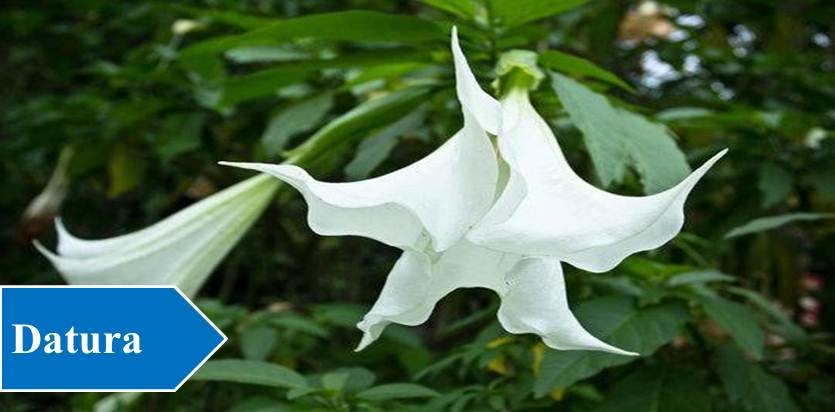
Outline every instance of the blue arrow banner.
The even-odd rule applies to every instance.
[[[12,287],[2,286],[0,293],[0,391],[174,391],[226,341],[225,337],[178,288],[166,286],[78,287],[57,286]]]

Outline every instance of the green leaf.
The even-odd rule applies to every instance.
[[[224,82],[217,106],[222,107],[226,107],[233,106],[250,99],[276,93],[283,88],[300,82],[305,79],[310,70],[304,68],[292,67],[273,69],[256,72],[252,74],[234,78],[228,79]]]
[[[482,4],[475,0],[421,0],[421,2],[436,8],[450,13],[468,20],[473,20],[477,16],[484,13],[484,9]]]
[[[576,76],[584,76],[602,81],[621,88],[634,94],[635,90],[616,75],[602,68],[590,61],[580,57],[554,50],[550,50],[539,53],[538,61],[542,66]]]
[[[166,4],[163,6],[174,10],[190,14],[194,16],[207,18],[210,21],[244,29],[254,29],[264,27],[274,22],[274,19],[247,14],[229,10],[208,9],[201,7],[193,7],[180,4]]]
[[[406,62],[404,63],[382,64],[369,67],[346,81],[343,87],[350,88],[370,81],[395,78],[401,79],[409,73],[430,67],[430,65],[423,63]]]
[[[279,66],[227,79],[223,86],[223,92],[219,102],[219,106],[231,106],[253,98],[274,94],[279,89],[301,81],[310,73],[325,68],[340,68],[374,66],[382,64],[420,61],[424,61],[428,58],[425,53],[408,50],[389,50],[383,53],[378,51],[370,52],[361,52],[343,55],[327,59],[306,60],[283,64]]]
[[[797,325],[790,317],[785,310],[769,300],[764,296],[754,291],[738,287],[729,287],[728,291],[746,298],[752,304],[764,312],[776,322],[775,331],[781,334],[791,341],[800,343],[808,341],[809,337],[805,330]]]
[[[288,368],[271,363],[249,360],[226,359],[206,362],[189,380],[218,381],[242,383],[284,388],[309,389],[309,386],[304,376]]]
[[[309,130],[320,123],[333,106],[333,96],[329,93],[324,93],[292,104],[275,114],[270,120],[261,137],[261,142],[268,156],[273,156],[279,153],[285,146],[293,135]]]
[[[345,173],[348,178],[352,180],[359,180],[367,178],[389,155],[400,139],[404,134],[418,129],[424,120],[425,115],[425,111],[418,109],[392,124],[383,128],[361,142],[353,159],[345,168]]]
[[[793,189],[793,179],[791,174],[783,168],[773,163],[765,163],[760,166],[759,171],[758,188],[762,195],[762,205],[766,208],[770,207],[785,201]]]
[[[770,230],[792,222],[807,221],[813,221],[821,219],[826,219],[835,218],[835,214],[825,213],[809,213],[802,212],[766,217],[755,219],[743,225],[733,229],[726,234],[724,238],[732,238],[741,236]]]
[[[366,101],[324,126],[302,144],[292,150],[288,155],[300,157],[295,161],[311,161],[325,153],[332,152],[335,146],[344,145],[365,137],[361,133],[393,122],[412,110],[425,101],[430,89],[425,87],[414,87],[400,90]]]
[[[737,344],[744,349],[749,352],[758,359],[762,357],[764,338],[764,333],[759,325],[756,317],[752,311],[746,306],[717,296],[700,296],[700,301],[707,316],[713,320],[732,337]]]
[[[349,393],[355,393],[366,389],[372,386],[376,381],[376,375],[370,370],[360,367],[350,367],[346,368],[340,368],[333,372],[345,373],[348,378],[343,387],[343,391]]]
[[[574,309],[574,313],[586,329],[595,336],[615,346],[626,350],[638,352],[643,356],[649,356],[676,336],[689,317],[686,307],[681,302],[669,302],[642,308],[636,307],[634,299],[621,295],[613,295],[581,303]],[[534,387],[536,396],[541,397],[555,388],[564,388],[580,380],[593,375],[605,368],[625,364],[638,358],[593,351],[564,351],[546,350]]]
[[[388,14],[371,11],[348,11],[310,15],[278,21],[269,25],[243,34],[219,37],[195,44],[182,51],[180,58],[190,62],[208,54],[215,54],[233,48],[247,46],[264,46],[277,45],[301,38],[309,38],[319,40],[416,43],[436,40],[446,41],[448,34],[442,26],[432,21],[416,17]]]
[[[759,365],[750,362],[745,358],[743,353],[733,346],[725,344],[718,349],[716,357],[716,368],[724,389],[731,401],[750,412],[793,412],[800,411],[791,397],[788,389],[782,381],[763,370]]]
[[[552,71],[552,85],[574,124],[581,130],[597,174],[603,185],[608,186],[616,182],[621,182],[625,176],[627,166],[632,165],[642,178],[645,193],[655,193],[673,186],[686,177],[690,169],[683,154],[665,127],[647,120],[641,116],[612,106],[603,95],[597,94],[574,80]]]
[[[617,411],[648,412],[674,411],[679,412],[696,412],[711,411],[711,398],[704,389],[705,384],[698,376],[698,372],[682,368],[661,366],[640,368],[617,383],[601,405],[592,410],[596,412],[613,412]]]
[[[349,378],[349,374],[346,372],[329,372],[321,377],[321,384],[323,388],[332,391],[341,392]]]
[[[205,113],[193,112],[194,113],[177,114],[167,117],[164,122],[162,129],[154,142],[157,153],[164,160],[169,160],[179,155],[196,149],[201,146],[201,134],[206,118]]]
[[[493,18],[498,19],[501,24],[507,27],[512,27],[520,25],[530,21],[541,19],[573,9],[587,2],[587,0],[488,0],[489,4],[488,6]]]
[[[313,336],[323,338],[327,337],[329,334],[327,330],[311,319],[309,319],[293,313],[282,313],[267,317],[270,324],[282,329],[301,332]]]
[[[358,398],[366,400],[387,400],[392,399],[415,398],[434,397],[441,394],[431,389],[421,385],[410,383],[392,383],[374,387],[361,392],[356,395]]]
[[[277,333],[272,327],[260,325],[252,327],[246,329],[240,336],[241,344],[240,342],[241,351],[245,358],[249,360],[254,360],[261,361],[267,358],[274,348],[277,341]]]
[[[350,303],[328,303],[316,305],[313,310],[315,319],[321,322],[341,327],[352,328],[363,318],[364,314],[368,311],[369,307]]]
[[[699,284],[713,282],[734,282],[736,278],[727,274],[714,270],[701,270],[697,271],[690,271],[678,274],[675,275],[667,280],[667,284],[672,287],[693,284]]]

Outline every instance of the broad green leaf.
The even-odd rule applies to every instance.
[[[310,15],[278,21],[269,25],[243,34],[219,37],[200,42],[183,50],[180,57],[185,60],[192,61],[208,54],[215,54],[232,48],[248,46],[264,46],[277,45],[301,38],[310,38],[318,40],[413,43],[437,40],[445,41],[449,35],[442,26],[432,21],[416,17],[355,10],[339,12]]]
[[[663,365],[656,367],[646,367],[640,368],[617,383],[601,405],[593,409],[594,412],[618,412],[622,411],[637,412],[661,412],[665,411],[686,412],[705,412],[711,410],[711,399],[708,392],[704,390],[705,384],[698,376],[696,371]]]
[[[296,161],[311,161],[325,153],[332,152],[333,148],[365,137],[361,133],[393,122],[412,110],[425,101],[430,89],[423,87],[413,87],[396,91],[364,102],[323,127],[302,144],[292,150],[288,155],[300,157]]]
[[[494,19],[498,19],[499,23],[507,27],[514,27],[532,21],[555,15],[575,8],[587,2],[589,0],[486,0],[488,3],[488,9]]]
[[[484,13],[484,8],[482,2],[478,0],[421,0],[421,2],[436,8],[464,18],[471,21],[477,16]]]
[[[583,58],[566,53],[554,50],[549,50],[539,53],[538,61],[542,66],[556,70],[576,76],[584,76],[603,81],[610,84],[621,88],[634,94],[635,90],[616,75]]]
[[[270,120],[261,137],[261,143],[268,156],[274,156],[284,149],[290,138],[294,135],[311,129],[319,124],[330,110],[333,104],[333,96],[329,93],[325,93],[292,104],[277,112]]]
[[[681,302],[669,302],[642,308],[636,307],[634,299],[621,295],[612,295],[582,303],[573,310],[582,325],[595,336],[615,346],[625,350],[638,352],[643,356],[649,356],[676,336],[689,317],[686,307]],[[555,388],[564,388],[580,380],[593,375],[605,368],[628,363],[638,358],[593,351],[564,351],[546,350],[534,387],[536,396],[541,397]]]
[[[201,7],[195,7],[179,4],[166,4],[165,7],[199,17],[205,18],[213,22],[221,23],[227,25],[244,29],[255,29],[267,26],[275,22],[275,20],[270,18],[251,15],[235,11],[227,10],[210,9]]]
[[[424,121],[425,111],[418,109],[392,124],[383,128],[361,142],[353,159],[345,168],[345,173],[348,178],[352,180],[359,180],[367,178],[389,155],[391,151],[396,145],[401,137],[405,134],[417,130]]]
[[[758,188],[762,196],[762,205],[766,208],[770,207],[785,201],[793,189],[793,179],[791,174],[783,168],[773,163],[765,163],[760,166],[759,171]]]
[[[764,338],[764,333],[759,325],[756,317],[752,311],[746,306],[717,296],[701,296],[700,301],[707,316],[713,320],[732,337],[739,346],[749,352],[758,359],[762,357]]]
[[[601,183],[606,186],[623,180],[628,166],[634,167],[641,177],[645,193],[655,193],[671,187],[681,181],[689,173],[690,169],[683,154],[665,127],[649,121],[641,116],[612,106],[604,96],[596,93],[572,79],[552,72],[552,85],[574,124],[582,131],[585,143]]]
[[[799,411],[786,386],[781,380],[763,370],[759,365],[749,362],[736,347],[726,344],[718,349],[716,357],[716,368],[724,389],[731,401],[749,412],[795,412]]]
[[[241,333],[240,338],[241,342],[240,345],[242,353],[246,359],[251,360],[262,361],[268,357],[274,348],[277,341],[277,333],[272,327],[260,325],[248,328]]]
[[[268,317],[268,322],[272,325],[277,327],[281,330],[288,330],[300,332],[313,336],[323,338],[327,337],[329,335],[328,331],[313,320],[293,313],[280,313]]]
[[[313,310],[315,318],[321,322],[347,328],[352,328],[363,318],[364,314],[368,311],[369,307],[350,303],[329,303],[316,305]]]
[[[374,387],[361,392],[356,395],[358,398],[368,400],[385,400],[394,399],[413,398],[434,397],[441,394],[431,389],[421,385],[410,383],[392,383]]]
[[[798,326],[790,317],[785,310],[769,300],[764,296],[754,291],[738,287],[731,287],[727,289],[733,293],[744,297],[752,304],[769,315],[776,323],[775,330],[791,341],[800,342],[804,342],[808,341],[809,337],[805,330]]]
[[[346,81],[345,86],[349,88],[374,80],[396,78],[400,78],[409,73],[430,67],[425,63],[406,62],[402,63],[384,64],[372,66],[364,70],[353,77]]]
[[[341,392],[349,378],[349,374],[346,372],[329,372],[321,377],[321,384],[323,388],[329,390],[334,391]]]
[[[235,78],[227,79],[224,83],[216,106],[223,107],[229,107],[253,98],[267,95],[274,94],[283,88],[300,82],[305,79],[310,70],[305,68],[293,67],[273,69],[256,72],[252,74]]]
[[[381,64],[422,61],[427,59],[425,53],[408,50],[389,50],[385,52],[376,51],[348,54],[326,59],[306,60],[283,64],[279,66],[227,79],[223,86],[223,92],[219,102],[220,106],[228,106],[237,104],[253,98],[273,94],[279,89],[301,81],[310,73],[325,68],[340,68],[373,66]]]
[[[190,71],[193,79],[197,81],[199,85],[206,87],[210,86],[215,87],[226,79],[226,70],[221,56],[207,55],[193,61],[188,65],[184,67]]]
[[[736,279],[732,276],[726,274],[715,270],[701,270],[697,271],[690,271],[675,275],[667,280],[667,284],[673,287],[691,284],[699,284],[713,282],[734,282]]]
[[[309,386],[305,377],[294,371],[282,366],[266,362],[247,360],[227,359],[206,362],[189,380],[217,381],[232,382],[284,388],[309,389]]]
[[[343,391],[349,393],[355,393],[364,390],[373,386],[376,381],[376,377],[375,373],[368,369],[360,367],[348,367],[346,368],[340,368],[332,372],[344,373],[348,378],[343,387]]]
[[[766,217],[755,219],[743,225],[733,229],[726,234],[724,238],[731,238],[770,230],[792,222],[807,221],[813,221],[823,219],[828,219],[835,218],[835,214],[823,213],[809,213],[802,212]]]
[[[166,118],[162,128],[154,142],[155,147],[158,154],[163,160],[169,160],[179,155],[201,147],[201,134],[206,118],[205,113],[193,112],[194,113],[178,114],[172,115]]]

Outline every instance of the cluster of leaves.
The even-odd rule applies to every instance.
[[[834,7],[825,1],[808,0],[782,5],[751,1],[670,0],[656,10],[617,0],[494,0],[211,2],[148,5],[94,0],[53,9],[13,3],[1,14],[7,36],[4,105],[4,143],[0,148],[4,192],[2,237],[28,239],[43,233],[54,210],[35,211],[16,234],[18,213],[44,186],[59,152],[70,146],[73,157],[65,173],[73,185],[62,211],[77,234],[101,237],[143,227],[245,175],[216,166],[216,160],[277,161],[303,151],[316,154],[304,164],[318,176],[350,181],[392,171],[427,154],[460,125],[452,82],[448,32],[457,24],[470,62],[487,90],[499,57],[513,48],[534,49],[549,78],[533,95],[534,105],[551,122],[569,159],[579,172],[597,185],[626,194],[654,193],[679,181],[693,164],[727,146],[731,153],[700,184],[688,204],[687,230],[662,250],[630,258],[610,274],[594,275],[568,270],[568,287],[575,314],[587,329],[610,344],[642,354],[636,358],[591,352],[547,350],[535,337],[506,335],[495,321],[496,297],[474,291],[446,297],[427,326],[412,329],[390,326],[379,342],[359,354],[351,351],[359,336],[353,327],[377,293],[396,253],[363,239],[319,238],[305,227],[303,201],[286,191],[203,288],[201,307],[230,337],[230,342],[175,395],[6,396],[0,402],[4,409],[40,409],[58,400],[79,409],[338,410],[512,410],[565,408],[571,410],[737,410],[758,411],[829,410],[835,408],[832,349],[823,333],[835,307],[831,286],[803,291],[803,279],[835,269],[835,238],[830,220],[835,200],[835,111]],[[23,242],[0,259],[5,283],[58,283],[57,275]],[[800,328],[791,314],[799,297],[810,295],[823,304],[816,327]]]

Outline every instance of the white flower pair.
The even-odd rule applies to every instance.
[[[469,68],[453,31],[452,42],[458,98],[462,106],[464,127],[429,156],[405,168],[377,178],[347,183],[320,183],[298,166],[255,163],[223,163],[267,173],[289,184],[302,193],[309,207],[308,223],[320,235],[352,235],[368,237],[403,250],[374,306],[357,326],[364,332],[358,351],[377,339],[388,324],[418,325],[427,320],[437,302],[454,289],[478,286],[496,291],[502,302],[497,316],[505,329],[512,333],[535,333],[551,348],[597,350],[626,355],[635,355],[600,341],[585,330],[569,310],[561,265],[563,261],[585,271],[607,272],[632,253],[657,248],[674,237],[683,226],[683,206],[687,196],[699,179],[725,152],[716,155],[675,187],[647,197],[625,197],[599,190],[576,175],[566,161],[551,130],[530,104],[527,88],[511,89],[499,102],[482,90]],[[151,235],[130,235],[102,241],[81,241],[59,229],[59,257],[40,247],[71,283],[186,283],[193,294],[217,261],[213,259],[196,274],[175,273],[167,263],[192,259],[222,226],[215,219],[247,215],[224,231],[248,227],[254,216],[231,208],[207,208],[219,216],[184,225],[195,234],[176,236],[149,254],[147,245],[160,240],[159,234],[173,231],[150,229],[175,225],[163,222],[143,231]],[[264,185],[263,176],[252,178],[247,190],[235,190],[236,205],[253,196],[251,210],[261,210],[274,189],[253,191],[256,185]],[[156,276],[149,282],[141,276],[149,271],[166,272],[167,276]],[[130,265],[109,265],[118,259]],[[231,247],[229,234],[223,244]],[[143,255],[148,263],[141,267]]]

